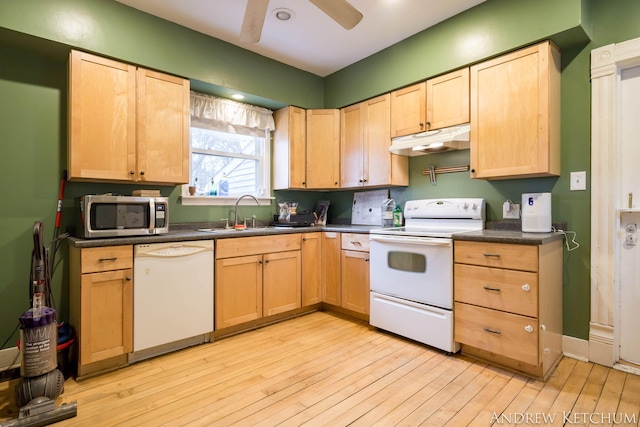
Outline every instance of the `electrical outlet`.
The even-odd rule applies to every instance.
[[[577,172],[570,172],[570,191],[579,191],[586,190],[586,171],[581,171]]]
[[[514,204],[509,202],[505,202],[503,205],[503,219],[519,219],[520,217],[520,204]]]

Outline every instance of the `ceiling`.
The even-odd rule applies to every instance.
[[[270,0],[260,42],[253,44],[240,42],[240,34],[247,0],[115,0],[121,3],[281,62],[323,77],[367,57],[419,32],[481,3],[486,0],[350,0],[351,4],[364,14],[364,19],[350,31],[344,29],[307,0]],[[287,21],[280,21],[274,17],[274,10],[283,8],[293,12],[293,18]]]

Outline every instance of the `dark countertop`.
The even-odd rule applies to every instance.
[[[563,239],[562,233],[526,233],[521,231],[501,230],[490,230],[486,229],[484,230],[455,234],[453,237],[454,241],[474,241],[483,242],[504,243],[521,244],[536,245],[545,244],[557,240]]]
[[[67,238],[68,243],[72,246],[80,248],[160,243],[186,241],[258,236],[326,231],[346,233],[361,233],[368,234],[372,229],[381,228],[378,226],[342,224],[329,224],[322,226],[296,227],[284,227],[262,226],[237,231],[233,229],[215,228],[210,231],[198,231],[198,228],[208,228],[206,224],[181,224],[171,227],[169,233],[159,235],[85,239],[73,237]],[[520,231],[500,229],[485,229],[485,230],[455,234],[453,237],[454,241],[474,241],[538,245],[564,238],[561,233],[524,233]]]
[[[240,230],[216,228],[211,231],[200,231],[195,227],[208,228],[204,225],[193,225],[188,229],[184,223],[175,228],[172,226],[169,233],[158,235],[104,238],[88,239],[73,237],[66,238],[70,246],[81,248],[160,243],[187,241],[243,237],[300,233],[327,231],[361,233],[368,233],[372,229],[380,227],[374,226],[352,225],[345,224],[302,227],[281,227],[265,226]]]

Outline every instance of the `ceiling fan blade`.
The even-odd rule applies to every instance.
[[[269,0],[248,0],[241,30],[240,39],[242,42],[249,43],[258,43],[260,39],[263,26],[268,6]]]
[[[363,14],[346,0],[308,0],[311,2],[345,29],[349,30],[356,26],[363,18]]]

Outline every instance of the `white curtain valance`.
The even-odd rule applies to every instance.
[[[243,134],[260,134],[264,137],[264,132],[268,132],[275,129],[275,125],[272,111],[267,109],[207,95],[191,92],[190,100],[191,118],[192,124],[219,131]]]

